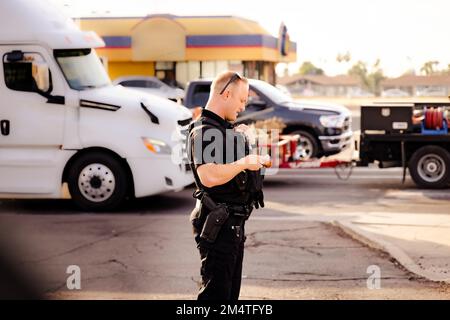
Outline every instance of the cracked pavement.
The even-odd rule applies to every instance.
[[[199,280],[200,259],[193,240],[188,219],[193,205],[192,188],[180,192],[139,199],[129,203],[125,209],[117,213],[95,214],[78,212],[69,200],[0,200],[0,239],[16,262],[17,269],[32,274],[36,284],[51,299],[195,299]],[[247,237],[241,295],[241,299],[450,299],[450,291],[448,285],[426,281],[406,271],[393,259],[384,253],[369,248],[351,238],[328,222],[337,216],[371,208],[400,211],[416,206],[423,208],[430,204],[399,201],[395,198],[384,197],[385,190],[402,189],[400,178],[376,173],[377,179],[361,177],[349,182],[337,180],[334,176],[321,172],[268,178],[265,184],[268,204],[264,210],[255,210],[246,226]],[[66,286],[68,265],[78,265],[81,269],[81,290],[68,290]],[[367,289],[367,268],[374,265],[380,268],[380,289]],[[433,207],[434,212],[448,210],[448,202],[442,202]]]

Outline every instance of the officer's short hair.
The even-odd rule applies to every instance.
[[[248,83],[248,79],[242,76],[238,73],[233,71],[227,71],[220,73],[213,81],[211,85],[211,92],[218,93],[216,94],[223,93],[224,89],[231,87],[235,85],[240,82],[244,82],[246,84]],[[232,82],[229,81],[232,80]]]

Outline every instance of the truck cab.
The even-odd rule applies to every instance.
[[[71,18],[66,17],[46,1],[1,1],[0,9],[0,111],[0,196],[4,198],[60,198],[65,196],[62,187],[63,183],[67,183],[70,195],[79,207],[85,210],[108,210],[116,208],[128,197],[141,197],[181,188],[192,183],[192,174],[186,170],[181,157],[174,157],[173,152],[182,142],[183,136],[180,132],[190,122],[192,115],[189,110],[167,99],[113,85],[95,51],[96,47],[104,46],[104,42],[93,32],[81,32]]]

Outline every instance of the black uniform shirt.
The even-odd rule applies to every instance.
[[[188,157],[193,160],[191,167],[195,172],[200,165],[208,163],[224,164],[233,162],[245,156],[248,152],[244,136],[233,131],[233,125],[211,111],[203,109],[201,116],[196,122],[194,128],[191,132],[189,139],[188,152],[193,153]],[[235,178],[224,184],[209,188],[201,186],[210,196],[215,202],[223,202],[237,204],[247,204],[249,197],[248,192],[244,191],[245,185],[247,178],[247,173],[244,171]]]

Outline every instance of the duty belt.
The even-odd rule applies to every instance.
[[[239,217],[243,217],[248,218],[250,215],[253,209],[253,206],[249,205],[241,205],[227,204],[225,203],[226,206],[230,214],[231,215]]]

